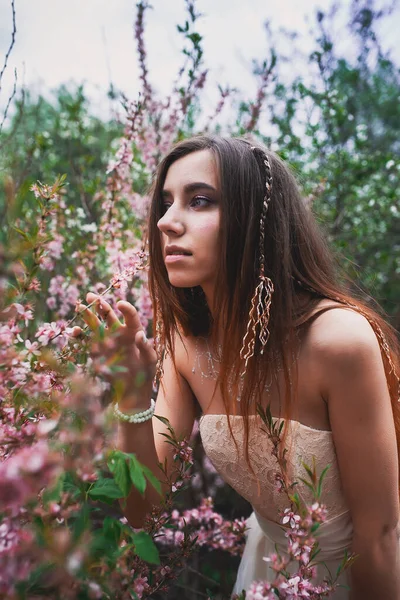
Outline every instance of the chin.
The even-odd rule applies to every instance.
[[[179,277],[175,277],[171,276],[170,278],[169,276],[169,281],[172,286],[178,288],[186,288],[195,287],[200,285],[200,282],[191,278]]]

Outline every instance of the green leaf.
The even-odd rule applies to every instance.
[[[105,539],[115,547],[118,547],[121,537],[123,530],[123,526],[120,521],[114,518],[110,517],[105,517],[102,528],[102,532]]]
[[[168,419],[159,415],[153,415],[168,427],[170,427],[170,423]]]
[[[81,495],[82,491],[78,486],[71,473],[67,472],[64,479],[63,484],[63,491],[68,493],[69,494],[70,494],[73,499],[76,499]]]
[[[316,532],[319,529],[320,525],[320,524],[316,522],[316,523],[313,524],[311,528],[311,532],[312,534]]]
[[[133,541],[135,545],[135,549],[137,554],[141,559],[156,565],[160,565],[160,559],[158,550],[153,541],[150,535],[144,531],[141,531],[132,535]]]
[[[312,482],[315,482],[316,479],[315,474],[311,468],[304,462],[302,462],[302,465],[303,467],[306,471]]]
[[[317,493],[318,493],[318,498],[320,498],[322,490],[322,485],[326,474],[330,467],[330,465],[327,465],[323,470],[319,478]]]
[[[147,466],[142,465],[142,469],[144,474],[153,487],[154,487],[159,494],[162,495],[162,492],[161,483],[153,473]]]
[[[26,232],[15,226],[13,226],[13,229],[27,240],[27,241],[32,242],[32,240],[31,238]]]
[[[140,493],[143,497],[146,487],[147,483],[145,477],[143,473],[143,467],[139,462],[134,455],[131,455],[129,461],[129,468],[130,478],[132,483]]]
[[[299,480],[309,487],[313,493],[315,492],[313,484],[312,484],[308,481],[303,478],[299,477]]]
[[[89,490],[88,494],[92,499],[97,500],[111,504],[113,500],[124,497],[124,495],[120,488],[114,480],[115,479],[110,479],[101,479],[95,482],[94,486]]]
[[[77,542],[84,532],[88,527],[89,521],[89,507],[87,504],[83,504],[81,509],[76,518],[73,524],[72,531],[73,542]]]
[[[126,455],[117,451],[111,453],[107,464],[110,470],[113,473],[115,481],[123,493],[125,497],[129,494],[131,488],[131,484],[129,470]]]

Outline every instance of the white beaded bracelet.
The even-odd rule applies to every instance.
[[[124,413],[119,409],[118,403],[115,403],[113,409],[114,416],[119,420],[130,423],[141,423],[146,421],[152,418],[154,414],[155,410],[155,400],[151,398],[151,404],[150,408],[144,411],[137,413],[130,414]]]

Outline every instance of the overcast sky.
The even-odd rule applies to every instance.
[[[9,61],[9,67],[3,79],[3,88],[0,95],[0,106],[4,106],[12,86],[13,69],[17,68],[20,83],[43,93],[61,83],[73,80],[77,82],[87,81],[91,97],[98,112],[105,110],[104,92],[111,82],[134,99],[138,95],[137,61],[133,31],[136,0],[15,0],[17,19],[16,43]],[[269,18],[274,30],[284,27],[300,34],[299,47],[304,53],[309,50],[309,31],[316,8],[329,9],[332,0],[282,0],[278,1],[254,0],[197,0],[197,7],[204,15],[198,28],[204,36],[205,64],[212,69],[210,90],[218,83],[227,83],[245,90],[255,85],[251,75],[251,58],[263,58],[267,54],[268,44],[264,23]],[[146,13],[146,42],[151,83],[163,94],[168,92],[181,62],[180,48],[182,42],[175,25],[185,20],[184,0],[152,0],[153,9]],[[400,24],[400,8],[398,4],[394,15],[381,25],[380,33],[386,49],[392,49],[393,55],[400,64],[400,49],[398,32]],[[0,0],[0,65],[9,45],[11,33],[11,0]],[[351,41],[344,30],[342,17],[342,31],[338,30],[345,51],[351,52]],[[350,5],[350,0],[344,0],[342,15]],[[278,37],[283,45],[288,43],[283,36]]]

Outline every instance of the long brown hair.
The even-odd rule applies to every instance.
[[[274,153],[253,140],[203,135],[179,142],[160,163],[153,183],[148,233],[150,262],[149,285],[155,317],[160,327],[155,336],[158,353],[167,350],[174,360],[174,334],[209,336],[212,348],[217,346],[216,332],[223,332],[221,361],[218,382],[227,415],[232,413],[232,400],[239,392],[239,374],[244,370],[240,352],[248,320],[250,304],[259,273],[258,251],[260,218],[265,190],[265,173],[251,146],[259,147],[269,157],[273,179],[272,191],[265,226],[265,274],[273,281],[274,289],[269,325],[270,336],[262,357],[256,344],[254,358],[249,361],[241,395],[240,410],[244,419],[245,453],[248,464],[249,415],[254,413],[268,379],[277,376],[275,367],[279,359],[284,375],[284,418],[289,419],[296,396],[292,364],[295,341],[295,324],[303,319],[322,298],[331,299],[353,308],[365,316],[374,330],[380,345],[392,406],[397,438],[398,451],[400,456],[400,415],[399,392],[399,348],[396,332],[377,311],[358,298],[349,286],[310,209],[303,200],[295,178],[287,165]],[[218,287],[215,291],[215,306],[219,306],[213,319],[201,288],[175,288],[170,284],[164,262],[160,234],[156,223],[164,215],[162,191],[168,169],[174,162],[191,153],[203,150],[211,150],[219,170],[221,223],[220,237],[221,253],[216,259]],[[298,300],[301,289],[309,292],[307,302],[300,304]],[[228,416],[229,429],[232,435],[231,423]]]

